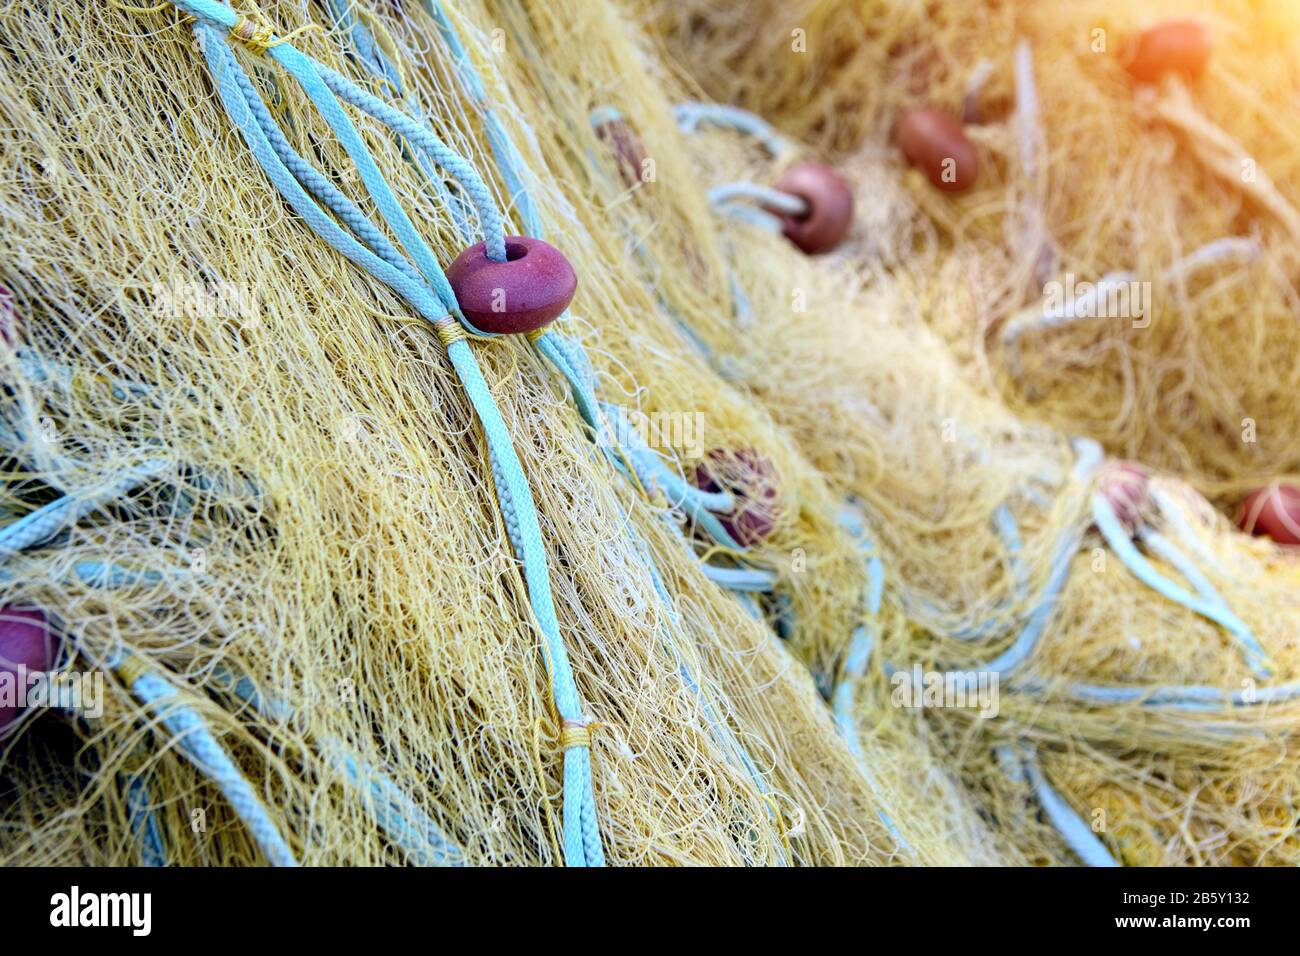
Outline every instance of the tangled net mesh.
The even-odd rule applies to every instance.
[[[1092,525],[1100,471],[1081,469],[1081,435],[1157,469],[1150,526],[1184,546],[1264,650],[1273,684],[1300,679],[1296,562],[1273,544],[1237,535],[1208,500],[1296,470],[1289,250],[1290,140],[1264,107],[1292,88],[1281,69],[1252,93],[1232,70],[1285,15],[1216,7],[1249,35],[1217,52],[1205,99],[1172,85],[1137,103],[1118,72],[1076,53],[1084,24],[1122,35],[1132,21],[1081,7],[1065,21],[1019,6],[935,3],[923,31],[910,4],[625,7],[589,1],[350,6],[400,72],[401,97],[366,69],[331,4],[282,0],[259,9],[281,38],[375,94],[403,103],[486,178],[515,235],[525,215],[501,172],[488,121],[446,39],[449,23],[515,149],[526,195],[581,279],[564,331],[590,357],[599,398],[646,420],[702,423],[658,438],[666,464],[689,480],[709,449],[752,449],[771,465],[780,499],[771,533],[742,556],[695,536],[679,502],[620,474],[596,449],[565,385],[520,337],[473,345],[535,498],[562,635],[591,733],[593,791],[605,858],[617,864],[1072,864],[1076,850],[1040,811],[1028,760],[1121,863],[1295,863],[1296,702],[1188,709],[1089,700],[1079,686],[1254,688],[1259,676],[1223,627],[1140,582]],[[57,536],[6,557],[0,606],[43,608],[62,636],[61,669],[107,674],[102,718],[32,711],[7,730],[0,758],[0,861],[137,865],[152,826],[170,864],[255,865],[266,855],[210,775],[185,756],[185,738],[131,692],[129,660],[166,676],[229,754],[299,862],[318,865],[422,862],[375,810],[378,779],[402,793],[471,865],[562,863],[563,731],[550,690],[550,660],[497,498],[490,451],[439,339],[391,289],[328,247],[281,200],[225,113],[185,17],[80,0],[0,5],[2,203],[11,327],[4,362],[5,511],[14,521],[66,495],[83,505]],[[763,113],[812,154],[840,155],[861,213],[844,250],[818,259],[709,205],[715,183],[774,180],[781,165],[729,130],[681,133],[672,106],[701,92]],[[1150,326],[1030,331],[1013,367],[997,336],[1032,300],[1047,233],[1054,267],[1092,279],[1116,268],[1159,277],[1193,250],[1226,236],[1249,236],[1253,255],[1152,283]],[[921,99],[956,107],[983,59],[980,186],[957,201],[938,198],[890,152],[893,114]],[[302,89],[256,50],[236,53],[293,147],[374,219],[378,212],[345,150]],[[898,705],[896,672],[978,671],[1011,652],[1063,564],[1060,587],[1029,658],[1004,670],[996,715]],[[442,264],[463,249],[455,210],[384,125],[349,109],[380,171]],[[1029,37],[1037,70],[1044,150],[1029,184],[1014,127],[1011,37]],[[653,165],[631,185],[592,114],[614,107]],[[1249,148],[1277,195],[1242,189],[1223,173],[1224,145],[1202,122]],[[717,562],[766,571],[776,583],[757,598],[718,587]],[[759,63],[786,20],[831,47]],[[885,575],[880,611],[863,606],[874,556]],[[875,636],[866,667],[853,666],[862,626]],[[1262,438],[1242,451],[1240,418],[1254,418]],[[1015,524],[1015,550],[992,517],[1002,508]],[[871,544],[842,516],[847,501]],[[974,621],[986,639],[956,639]]]

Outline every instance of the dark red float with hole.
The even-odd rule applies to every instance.
[[[519,334],[538,330],[558,318],[569,305],[576,291],[577,277],[566,257],[556,248],[537,238],[512,236],[505,239],[507,259],[501,263],[487,258],[485,243],[480,242],[464,250],[447,270],[447,277],[467,320],[484,333]]]
[[[1300,489],[1293,485],[1275,483],[1254,491],[1244,499],[1237,517],[1237,524],[1247,533],[1259,536],[1267,536],[1280,545],[1300,546]]]
[[[1150,477],[1146,469],[1132,462],[1120,461],[1109,464],[1100,475],[1099,490],[1120,522],[1130,535],[1134,534],[1143,521],[1149,506],[1149,493]]]
[[[745,547],[754,547],[772,532],[780,513],[780,485],[776,469],[769,459],[752,449],[728,450],[714,448],[697,468],[695,480],[696,487],[708,492],[730,492],[736,500],[736,507],[729,513],[718,516],[720,523],[736,542]]]
[[[30,673],[51,671],[57,664],[59,643],[44,613],[38,609],[8,606],[0,610],[0,732],[15,722],[22,714],[20,689],[28,687],[27,677]]]
[[[818,162],[802,162],[788,168],[778,182],[776,189],[804,200],[808,209],[802,214],[792,214],[769,209],[782,221],[783,233],[791,242],[807,254],[823,253],[836,247],[848,233],[853,218],[853,193],[845,181],[831,166]]]

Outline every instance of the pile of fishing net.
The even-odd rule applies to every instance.
[[[1095,24],[1117,47],[1138,21],[1081,10],[1063,19],[1008,5],[786,4],[631,6],[582,0],[494,3],[179,0],[157,6],[76,0],[0,4],[3,272],[0,679],[31,671],[45,700],[0,706],[0,860],[7,864],[926,864],[1295,863],[1300,577],[1286,546],[1236,531],[1227,504],[1298,469],[1290,337],[1290,139],[1268,112],[1295,92],[1285,69],[1254,82],[1262,48],[1283,62],[1282,14],[1221,10],[1210,72],[1135,93],[1122,65],[1072,52]],[[964,193],[937,191],[894,145],[901,110],[964,106],[980,174]],[[1150,277],[1150,317],[1039,322],[1044,282],[1123,271]],[[1225,175],[1229,141],[1258,152],[1251,190]],[[852,198],[851,223],[813,217]],[[1258,499],[1263,523],[1290,513]],[[803,251],[831,235],[828,256]]]

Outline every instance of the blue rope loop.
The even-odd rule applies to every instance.
[[[379,212],[414,261],[413,266],[383,236],[353,215],[354,205],[317,176],[305,170],[280,133],[269,128],[245,80],[225,34],[211,24],[234,27],[238,15],[211,0],[174,0],[176,5],[199,18],[194,26],[225,109],[277,190],[314,231],[348,259],[397,292],[430,323],[437,325],[449,313],[464,323],[446,277],[393,194],[336,96],[379,120],[450,171],[478,207],[490,257],[505,260],[503,225],[488,188],[472,167],[411,118],[380,101],[340,75],[306,57],[286,42],[269,48],[266,52],[295,78],[345,147]],[[497,497],[516,553],[520,557],[533,614],[547,647],[546,661],[557,711],[565,723],[582,722],[580,701],[555,610],[540,525],[527,481],[499,410],[466,340],[447,340],[447,354],[482,425],[491,455]],[[563,842],[566,862],[571,865],[599,865],[603,863],[592,785],[589,748],[584,745],[564,749]]]
[[[829,701],[837,729],[857,762],[860,770],[881,806],[876,815],[895,842],[898,849],[915,855],[915,851],[884,808],[886,803],[884,794],[862,748],[854,710],[856,687],[868,673],[876,644],[876,629],[883,602],[884,565],[869,534],[865,517],[856,502],[848,501],[837,515],[838,523],[856,540],[859,550],[866,562],[867,580],[862,599],[864,620],[852,633],[844,661],[840,678],[831,691]]]
[[[1050,785],[1040,766],[1037,756],[1031,749],[1025,747],[1020,757],[1025,778],[1032,788],[1047,817],[1067,845],[1087,867],[1116,867],[1120,865],[1088,825]]]
[[[790,154],[794,148],[793,143],[779,133],[765,121],[753,113],[733,106],[701,102],[684,102],[673,108],[679,130],[687,134],[696,133],[702,125],[736,132],[755,139],[772,158],[779,160]]]
[[[153,779],[149,774],[124,775],[122,779],[130,827],[140,845],[141,865],[152,868],[164,867],[168,865],[166,846],[153,802],[151,783]]]
[[[268,862],[275,866],[296,867],[298,863],[292,851],[248,781],[196,711],[182,701],[179,691],[160,674],[132,658],[128,667],[126,663],[112,665],[123,673],[123,678],[132,694],[151,711],[175,738],[180,751],[194,767],[216,785],[247,828]]]
[[[368,814],[415,866],[426,867],[457,867],[466,865],[463,852],[419,806],[388,775],[357,758],[349,745],[335,738],[326,738],[320,745],[321,753],[352,787],[361,792]],[[227,691],[271,720],[286,721],[295,718],[294,708],[286,701],[263,694],[249,676],[239,674],[219,664],[216,675]]]
[[[1162,574],[1140,553],[1103,495],[1095,494],[1093,498],[1093,519],[1107,544],[1137,578],[1156,592],[1219,625],[1230,635],[1240,648],[1247,663],[1258,677],[1266,679],[1273,675],[1267,663],[1267,653],[1246,624],[1229,609],[1226,603],[1202,572],[1171,543],[1154,531],[1145,531],[1143,537],[1152,550],[1172,564],[1194,586],[1195,595]]]

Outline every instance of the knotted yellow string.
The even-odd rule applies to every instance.
[[[592,721],[573,721],[565,720],[562,724],[559,736],[560,750],[565,751],[578,747],[585,747],[590,748],[592,740],[591,731],[602,725],[598,722]]]
[[[148,666],[142,659],[135,655],[127,655],[115,668],[116,672],[127,687],[132,687],[140,677],[148,671]]]
[[[450,348],[454,343],[467,339],[469,336],[463,327],[448,315],[434,323],[434,328],[445,347]]]

